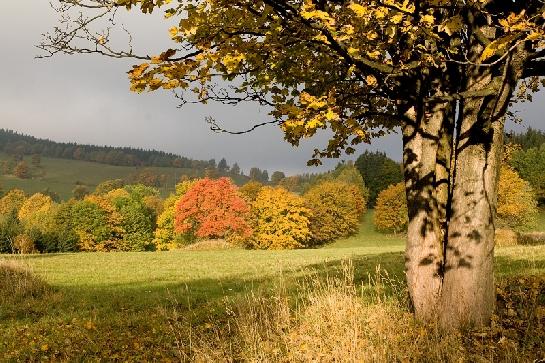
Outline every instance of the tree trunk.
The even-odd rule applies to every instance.
[[[428,112],[412,109],[405,113],[406,123],[403,130],[405,176],[409,220],[405,264],[409,291],[415,314],[418,320],[431,321],[436,319],[438,312],[442,280],[443,252],[443,242],[445,234],[445,220],[448,195],[448,174],[451,145],[446,125],[450,124],[448,119],[452,113],[449,102],[435,104]]]

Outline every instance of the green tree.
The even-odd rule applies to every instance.
[[[514,169],[521,177],[529,182],[534,190],[540,204],[545,204],[545,144],[537,148],[532,148],[525,150],[520,150],[513,153],[509,162]]]
[[[275,171],[271,176],[271,183],[274,185],[278,185],[282,180],[286,178],[285,174],[281,171]]]
[[[369,190],[369,206],[374,207],[379,193],[389,187],[390,185],[400,183],[403,179],[402,168],[400,164],[387,157],[385,153],[377,151],[373,152],[366,151],[356,159],[355,165],[361,174]]]
[[[233,103],[254,100],[270,107],[271,122],[280,125],[287,141],[295,145],[325,129],[331,130],[326,147],[316,149],[312,163],[317,165],[320,157],[339,157],[342,151],[354,153],[353,146],[400,127],[403,134],[404,171],[409,220],[406,254],[406,274],[411,302],[418,320],[439,320],[444,327],[489,324],[492,314],[495,296],[493,269],[494,227],[498,173],[506,113],[510,103],[539,88],[539,78],[545,75],[544,54],[543,1],[470,0],[462,2],[439,0],[411,1],[316,1],[312,0],[264,1],[241,0],[236,6],[226,0],[181,2],[138,0],[111,1],[105,0],[75,1],[57,8],[62,14],[59,27],[39,46],[50,54],[99,53],[119,58],[134,57],[139,62],[129,73],[132,91],[179,88],[204,103],[215,101]],[[94,24],[104,24],[118,8],[139,8],[144,14],[162,8],[167,18],[176,18],[176,25],[169,30],[174,45],[158,55],[139,57],[130,50],[115,50],[107,33],[92,29]],[[97,11],[81,21],[80,9]],[[227,90],[219,80],[233,81]],[[224,129],[212,121],[215,130]],[[464,263],[471,257],[471,269]]]

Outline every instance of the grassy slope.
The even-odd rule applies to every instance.
[[[139,354],[149,360],[149,349],[166,356],[173,355],[175,350],[168,348],[172,338],[164,311],[174,307],[185,312],[184,318],[202,322],[221,318],[223,299],[251,291],[267,289],[279,282],[279,276],[289,286],[295,286],[294,281],[313,272],[332,274],[340,270],[343,260],[352,259],[356,269],[356,280],[364,282],[375,273],[378,265],[396,279],[402,279],[403,263],[403,238],[378,235],[372,231],[368,218],[358,236],[339,241],[325,248],[315,250],[271,251],[226,250],[218,251],[182,251],[147,253],[91,253],[25,256],[16,258],[27,265],[57,291],[44,299],[28,299],[20,306],[8,306],[0,310],[0,356],[23,359],[56,350],[71,358],[108,357],[112,355]],[[499,276],[545,273],[545,246],[501,248],[497,252],[497,271]],[[87,351],[82,353],[78,347],[82,343]]]
[[[32,193],[39,192],[47,188],[59,194],[62,199],[69,199],[72,195],[72,191],[78,181],[88,186],[91,190],[101,182],[111,179],[123,179],[135,173],[138,169],[134,167],[115,166],[83,161],[49,158],[42,158],[41,165],[46,174],[42,176],[38,176],[39,172],[34,167],[32,171],[35,175],[32,179],[24,180],[19,179],[13,176],[8,176],[0,175],[0,183],[6,191],[13,188],[19,188],[24,190],[28,193]],[[163,174],[167,175],[167,180],[165,185],[161,191],[164,196],[168,195],[169,191],[174,189],[174,185],[182,175],[188,175],[193,176],[195,171],[191,169],[179,168],[152,167],[148,169],[159,175]],[[0,153],[0,161],[9,158],[6,154]],[[31,165],[30,156],[25,159]]]

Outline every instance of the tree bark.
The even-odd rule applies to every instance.
[[[451,145],[448,133],[452,111],[449,102],[435,104],[429,110],[412,108],[405,113],[406,123],[403,130],[405,176],[409,218],[405,264],[408,287],[415,314],[418,320],[431,321],[436,319],[438,313],[442,281],[443,253],[443,244],[445,233],[445,221],[448,196],[448,174]]]

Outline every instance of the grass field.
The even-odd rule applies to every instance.
[[[26,266],[48,286],[22,296],[0,296],[0,357],[12,361],[63,359],[67,360],[110,359],[117,357],[122,360],[180,359],[168,311],[174,311],[192,326],[206,326],[225,320],[225,301],[273,289],[281,282],[292,293],[301,286],[300,282],[310,275],[324,276],[339,274],[343,267],[343,261],[351,260],[354,266],[356,285],[362,287],[380,270],[388,273],[390,281],[403,281],[403,238],[376,234],[366,220],[358,236],[339,241],[325,248],[312,250],[276,251],[251,251],[238,249],[217,251],[181,251],[146,253],[88,253],[3,257]],[[516,247],[497,249],[497,275],[500,280],[512,276],[545,275],[545,246]]]
[[[75,187],[77,182],[84,183],[91,191],[100,183],[106,180],[117,179],[125,179],[139,170],[135,167],[114,166],[90,162],[64,159],[46,158],[41,158],[41,170],[32,167],[32,170],[34,175],[32,179],[20,179],[10,175],[0,175],[0,185],[6,190],[17,188],[22,189],[28,193],[33,193],[40,192],[48,188],[52,191],[57,193],[64,201],[72,197],[72,191]],[[145,168],[158,175],[166,175],[166,181],[164,187],[161,188],[161,195],[166,196],[172,191],[182,175],[195,176],[195,170],[191,169],[160,167]],[[6,154],[0,153],[0,161],[8,159]],[[31,158],[27,156],[26,160],[31,166]],[[43,171],[43,176],[38,175]]]

